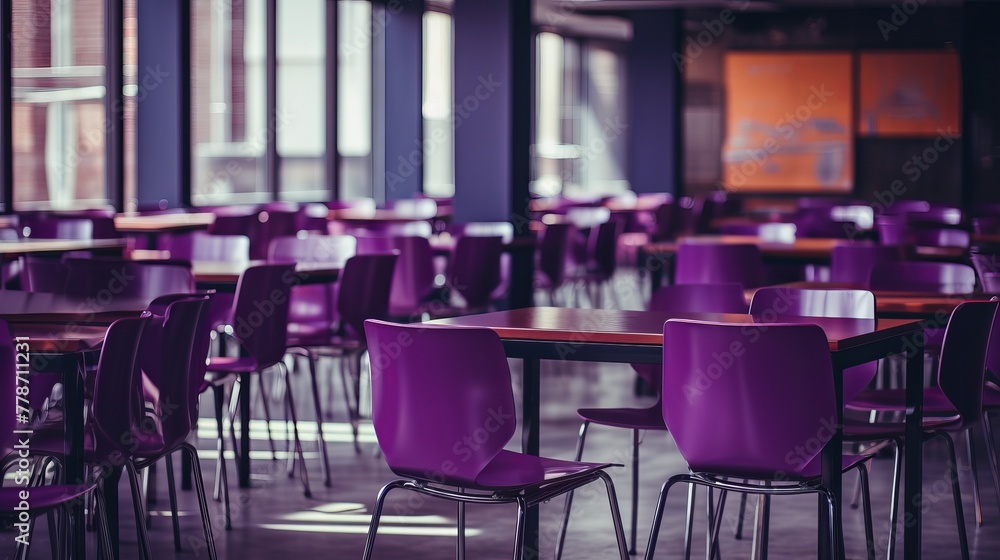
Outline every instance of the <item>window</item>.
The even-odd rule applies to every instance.
[[[453,121],[453,53],[452,18],[449,14],[429,10],[423,17],[423,71],[424,167],[423,189],[425,194],[436,197],[450,197],[454,195],[454,144]]]
[[[372,121],[372,43],[373,27],[371,2],[362,0],[348,0],[338,2],[338,123],[337,140],[340,159],[339,198],[345,200],[373,196]]]
[[[268,198],[265,151],[269,133],[265,121],[265,63],[266,7],[265,0],[247,0],[239,2],[191,2],[191,77],[192,201],[196,204],[261,201]]]
[[[13,173],[15,188],[13,205],[16,210],[47,208],[63,209],[100,206],[108,203],[105,170],[105,116],[104,17],[103,0],[13,0],[13,124]]]
[[[281,197],[287,200],[325,200],[330,195],[325,176],[325,74],[326,76],[325,0],[281,0],[277,5],[277,86],[277,114],[279,125],[275,131],[280,165]]]
[[[532,193],[541,196],[560,195],[586,197],[615,194],[629,189],[626,178],[626,106],[624,49],[620,43],[566,38],[552,32],[542,32],[537,35],[536,96],[536,141],[533,152],[534,164],[534,179],[530,188]]]

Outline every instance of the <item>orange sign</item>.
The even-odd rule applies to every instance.
[[[858,128],[860,134],[870,136],[957,136],[960,132],[960,79],[959,58],[957,52],[865,52],[860,55],[860,86]]]
[[[849,192],[852,188],[853,175],[852,88],[851,55],[845,52],[802,53],[750,52],[730,52],[725,56],[724,77],[726,88],[726,139],[723,146],[723,184],[731,191],[808,192]]]

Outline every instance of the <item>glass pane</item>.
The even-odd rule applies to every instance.
[[[136,173],[137,151],[136,141],[137,137],[136,121],[137,109],[138,80],[137,9],[137,0],[124,0],[124,12],[123,35],[124,48],[123,52],[124,96],[124,159],[124,171],[123,192],[124,210],[133,211],[137,210],[137,177]]]
[[[277,78],[278,82],[277,115],[280,126],[277,130],[277,147],[281,168],[281,198],[288,200],[328,200],[329,192],[324,174],[325,130],[325,0],[281,0],[277,5]]]
[[[266,183],[265,150],[268,137],[272,132],[266,124],[265,97],[265,65],[266,7],[265,0],[245,0],[238,2],[217,2],[197,1],[191,3],[191,73],[192,201],[196,204],[210,204],[267,200],[269,189]],[[276,128],[284,125],[279,117]]]
[[[535,176],[531,188],[532,193],[544,196],[551,196],[559,194],[562,188],[564,166],[573,153],[570,147],[563,145],[562,122],[563,88],[563,49],[564,43],[562,37],[554,33],[545,32],[537,34],[536,115],[536,142],[534,148],[534,168]]]
[[[362,0],[347,0],[338,2],[338,123],[337,140],[340,157],[340,199],[347,200],[363,197],[373,197],[372,180],[372,14],[370,2]]]
[[[452,17],[447,14],[432,11],[424,13],[423,56],[424,179],[423,188],[426,195],[440,197],[454,196],[454,144],[452,115],[453,99],[453,56]]]
[[[626,176],[626,119],[625,66],[623,50],[617,44],[592,41],[586,44],[585,69],[586,103],[581,104],[581,127],[580,194],[588,196],[604,196],[618,194],[627,190],[629,186]]]
[[[13,0],[13,101],[14,209],[94,207],[108,203],[104,166],[105,142],[104,21],[103,0]]]

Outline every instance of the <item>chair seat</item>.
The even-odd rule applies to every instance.
[[[288,325],[286,348],[306,348],[329,347],[341,348],[347,350],[357,350],[361,346],[360,341],[352,337],[341,335],[336,328],[328,324],[295,323]]]
[[[221,374],[244,373],[249,373],[256,372],[260,370],[259,364],[255,357],[247,356],[243,356],[239,357],[231,356],[213,357],[210,359],[207,367],[208,377],[217,377]]]
[[[657,405],[649,408],[612,408],[580,409],[576,412],[581,419],[593,423],[603,425],[630,429],[653,430],[667,430],[663,419],[661,406]]]
[[[63,485],[32,486],[29,490],[30,494],[27,502],[29,511],[43,511],[53,509],[85,495],[93,489],[95,485]],[[19,494],[25,488],[9,487],[0,488],[0,512],[7,514],[13,513],[22,501]]]
[[[1000,390],[990,385],[986,385],[984,388],[983,397],[983,408],[1000,408]]]
[[[523,454],[502,449],[487,466],[481,470],[476,479],[477,489],[484,490],[504,490],[522,488],[539,487],[587,476],[614,465],[606,463],[602,464],[567,461]]]
[[[884,390],[876,390],[864,391],[847,404],[848,408],[859,410],[894,411],[906,411],[906,400],[905,389],[886,389]],[[923,406],[924,412],[947,413],[957,413],[953,405],[939,387],[929,387],[924,389]]]

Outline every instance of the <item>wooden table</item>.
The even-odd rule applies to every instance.
[[[378,209],[374,211],[367,211],[355,209],[331,209],[327,216],[328,220],[333,220],[358,224],[373,223],[391,223],[421,221],[429,221],[437,219],[447,218],[451,216],[451,208],[447,206],[439,206],[434,215],[419,214],[412,212],[405,212],[389,209]]]
[[[527,308],[521,309],[431,321],[431,324],[489,328],[500,335],[508,357],[523,359],[522,432],[522,451],[534,455],[539,455],[540,360],[563,360],[660,364],[662,360],[663,323],[671,318],[680,318],[753,324],[755,319],[749,315],[725,314],[669,314],[655,312],[560,308]],[[819,325],[827,333],[833,362],[834,383],[838,405],[838,427],[842,422],[842,372],[846,368],[900,353],[920,342],[921,324],[913,320],[891,319],[865,320],[851,319],[804,318],[801,321]],[[921,491],[922,462],[920,445],[910,445],[905,450],[906,471],[904,492],[905,548],[906,558],[919,558],[921,514],[918,496]],[[923,368],[921,351],[914,351],[907,355],[906,366],[907,400],[906,435],[907,441],[919,441],[922,432]],[[822,452],[822,480],[842,505],[842,432],[838,429]],[[532,508],[527,517],[527,550],[538,550],[538,508]],[[824,545],[825,531],[820,529],[819,555],[825,558],[829,547]],[[822,499],[818,509],[821,520],[827,515]]]
[[[143,234],[195,229],[205,229],[214,222],[215,214],[208,212],[191,212],[188,213],[146,214],[124,213],[118,214],[114,219],[115,228],[118,232]]]
[[[118,297],[109,302],[101,303],[89,298],[8,290],[0,293],[0,316],[8,322],[14,337],[27,337],[33,368],[43,364],[44,369],[59,374],[63,388],[64,445],[63,480],[69,483],[85,481],[84,444],[84,390],[83,373],[85,369],[84,352],[99,351],[103,342],[107,325],[119,318],[137,316],[145,310],[148,300],[141,298],[128,298]],[[68,546],[75,558],[85,558],[86,538],[83,523],[74,523]],[[104,485],[108,498],[113,545],[117,550],[117,504],[117,483]],[[75,501],[71,506],[70,514],[78,520],[84,517],[84,501]]]
[[[15,241],[0,241],[0,257],[10,257],[31,254],[49,253],[56,254],[78,251],[92,251],[118,253],[127,246],[125,238],[117,239],[34,239],[28,238]]]
[[[262,260],[253,260],[238,262],[210,261],[197,261],[191,261],[192,271],[198,289],[213,289],[223,292],[234,292],[240,277],[247,268],[268,263]],[[316,284],[333,282],[337,280],[342,267],[331,264],[319,263],[300,263],[295,267],[296,273],[296,284]]]

